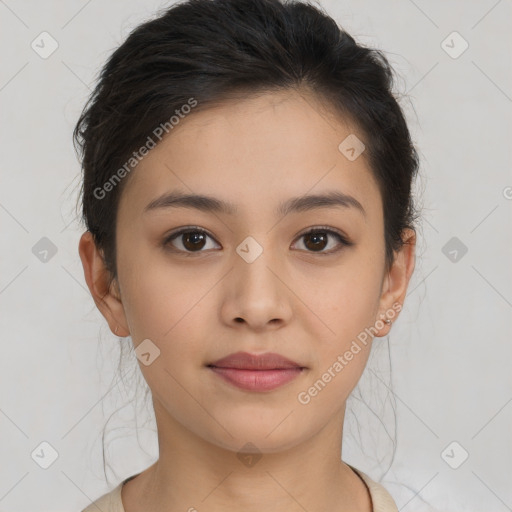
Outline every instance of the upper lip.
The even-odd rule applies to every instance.
[[[270,352],[258,355],[251,354],[246,352],[236,352],[207,365],[211,367],[228,368],[251,370],[265,370],[278,369],[303,368],[300,364],[289,359],[279,354]]]

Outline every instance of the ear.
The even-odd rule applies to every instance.
[[[415,264],[416,234],[414,230],[410,229],[404,229],[402,237],[404,243],[402,247],[395,255],[395,259],[384,280],[382,288],[382,293],[379,306],[379,315],[377,319],[383,321],[388,317],[391,321],[395,321],[403,305],[411,276],[414,270]],[[384,324],[384,327],[378,332],[376,336],[381,337],[389,333],[392,324]]]
[[[79,243],[79,253],[84,270],[85,279],[94,301],[99,310],[106,319],[113,334],[124,337],[130,334],[117,282],[113,281],[109,287],[109,282],[110,274],[106,268],[102,252],[98,251],[91,232],[87,231],[81,235]]]

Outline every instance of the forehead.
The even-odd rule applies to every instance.
[[[238,205],[237,211],[258,212],[264,200],[266,210],[270,202],[279,203],[289,197],[329,190],[335,190],[357,197],[369,215],[378,214],[381,206],[379,191],[364,152],[354,160],[350,160],[338,147],[348,137],[355,137],[364,142],[364,135],[347,120],[329,110],[312,96],[294,91],[282,91],[256,95],[243,99],[226,101],[213,107],[194,111],[180,119],[179,123],[142,159],[132,172],[124,189],[119,207],[120,214],[140,215],[148,203],[164,193],[177,189],[191,193],[212,195]]]

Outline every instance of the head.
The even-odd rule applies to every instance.
[[[394,74],[382,52],[360,46],[327,15],[310,5],[269,0],[192,0],[173,7],[135,29],[109,59],[75,129],[75,139],[83,155],[83,216],[87,229],[80,242],[80,254],[90,292],[112,331],[150,354],[139,366],[150,388],[158,423],[182,429],[210,445],[238,452],[249,441],[264,453],[278,452],[308,441],[326,426],[342,419],[346,400],[364,370],[374,336],[385,336],[391,327],[383,319],[397,320],[414,266],[415,218],[411,187],[419,164],[404,117],[392,91]],[[276,352],[299,363],[305,370],[295,379],[271,392],[247,392],[227,384],[214,375],[208,365],[238,350],[253,353]],[[295,410],[272,435],[268,435],[290,410]]]

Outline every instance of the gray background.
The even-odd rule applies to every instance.
[[[416,192],[424,214],[419,230],[417,264],[403,311],[388,338],[376,338],[370,362],[350,402],[345,426],[344,459],[386,485],[401,511],[512,511],[512,345],[510,341],[512,310],[512,187],[510,139],[512,115],[511,1],[325,0],[319,3],[360,42],[383,49],[402,78],[396,88],[409,96],[402,103],[423,162]],[[94,305],[85,283],[76,244],[83,229],[74,216],[80,172],[70,134],[102,64],[133,27],[169,3],[143,0],[101,2],[0,0],[1,41],[0,104],[2,121],[0,125],[2,185],[0,189],[1,255],[0,296],[2,337],[0,423],[0,511],[78,511],[124,478],[146,468],[158,454],[152,416],[141,400],[125,408],[143,388],[135,357],[126,367],[126,386],[117,380],[118,346],[123,342],[114,337]],[[116,408],[107,428],[108,484],[102,474],[101,429]],[[44,30],[59,44],[55,52],[43,59],[30,45],[39,43],[39,52],[51,50],[50,39],[40,42]],[[52,449],[40,443],[49,443],[59,457],[45,470],[39,465],[50,462]],[[393,438],[398,442],[393,459]]]

